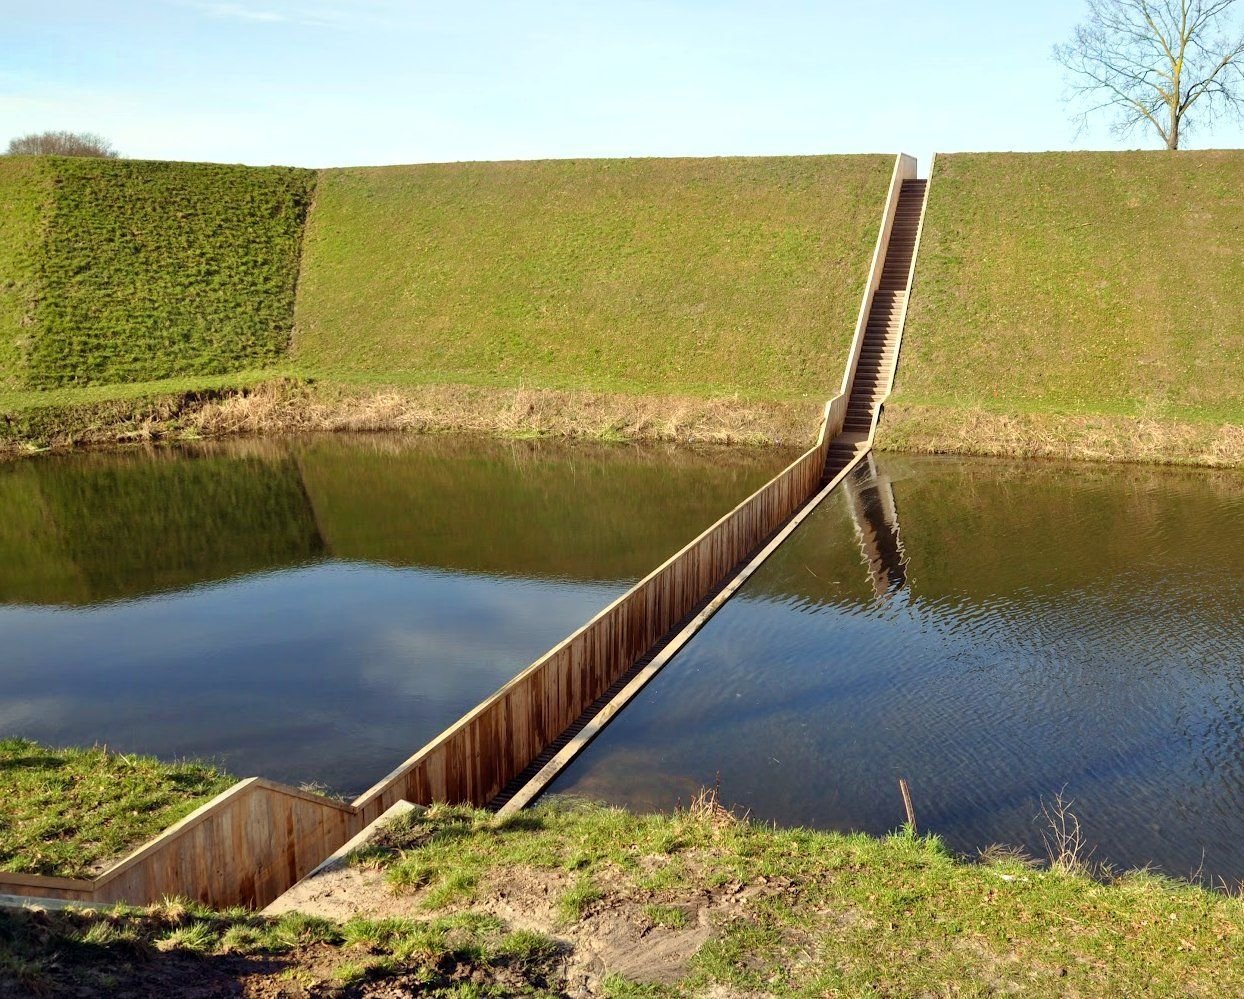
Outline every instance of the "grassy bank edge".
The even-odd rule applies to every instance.
[[[813,438],[824,401],[751,401],[736,397],[653,396],[606,392],[430,383],[393,385],[340,383],[259,371],[228,379],[162,382],[122,387],[123,391],[0,394],[0,458],[75,447],[257,435],[346,431],[454,432],[512,437],[556,437],[606,441],[641,440],[689,443],[806,446]]]
[[[233,784],[235,779],[209,764],[193,761],[164,762],[146,755],[111,752],[106,745],[83,748],[50,748],[22,738],[0,738],[0,871],[65,877],[90,877],[134,849]]]
[[[0,911],[0,975],[34,990],[125,986],[149,992],[192,959],[199,982],[242,981],[258,995],[278,985],[292,995],[363,995],[376,988],[419,988],[424,995],[576,995],[586,967],[595,993],[617,998],[707,995],[880,996],[1021,994],[1038,996],[1225,995],[1244,989],[1244,968],[1236,959],[1244,939],[1244,900],[1140,871],[1104,880],[1088,876],[1072,855],[1044,867],[999,848],[972,862],[951,854],[937,838],[902,830],[885,837],[785,829],[737,819],[702,797],[688,811],[648,816],[577,802],[559,801],[503,820],[483,811],[443,806],[402,817],[352,857],[348,872],[371,883],[377,910],[334,920],[309,910],[268,919],[239,909],[217,914],[176,900],[145,909],[20,913]],[[632,977],[615,970],[629,965],[618,933],[637,935],[647,970]]]
[[[152,442],[341,431],[393,431],[620,441],[807,446],[815,435],[824,400],[768,400],[731,397],[672,396],[475,384],[342,382],[261,370],[226,376],[49,392],[0,393],[0,460],[52,450]],[[1207,419],[1160,419],[1119,414],[1024,412],[897,401],[887,402],[875,444],[881,451],[1244,468],[1244,426]]]

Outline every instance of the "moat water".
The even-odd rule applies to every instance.
[[[1238,473],[881,455],[827,500],[550,789],[642,809],[667,811],[716,783],[725,802],[764,821],[884,834],[905,820],[896,780],[910,781],[919,826],[969,854],[998,842],[1044,853],[1042,808],[1062,793],[1103,862],[1237,881],[1244,879],[1244,477]],[[360,792],[586,620],[773,474],[791,455],[757,450],[593,446],[369,435],[41,457],[0,465],[0,735],[215,761],[234,773],[321,784],[348,796]]]
[[[830,829],[886,833],[905,822],[898,777],[911,785],[918,825],[967,854],[1001,842],[1044,856],[1042,809],[1062,793],[1101,860],[1125,868],[1154,864],[1172,875],[1244,880],[1244,475],[1195,471],[879,455],[871,468],[827,500],[550,789],[648,810],[666,810],[719,781],[722,800],[757,819]]]
[[[54,745],[105,743],[115,750],[212,759],[234,774],[320,784],[349,795],[365,789],[590,617],[774,474],[790,456],[761,449],[699,450],[369,435],[33,458],[0,466],[0,737],[20,735]]]

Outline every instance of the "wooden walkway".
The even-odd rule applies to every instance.
[[[142,904],[180,895],[215,907],[267,905],[396,803],[464,802],[512,811],[530,800],[693,635],[868,452],[882,405],[892,386],[924,206],[925,186],[915,180],[915,160],[899,155],[885,205],[880,232],[840,393],[827,403],[815,444],[793,463],[562,642],[473,709],[349,805],[255,777],[240,782],[92,880],[0,873],[0,895],[72,900],[92,904],[120,901]]]

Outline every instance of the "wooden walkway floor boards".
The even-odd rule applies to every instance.
[[[511,811],[528,802],[689,639],[868,452],[882,405],[893,383],[926,196],[925,182],[915,180],[915,160],[900,154],[896,162],[852,346],[839,393],[827,403],[815,444],[802,456],[571,635],[473,709],[349,805],[255,777],[240,782],[92,880],[0,873],[0,905],[8,896],[69,900],[92,905],[117,901],[142,904],[180,895],[217,907],[267,905],[396,803],[464,802]]]

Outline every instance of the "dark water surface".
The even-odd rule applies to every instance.
[[[583,446],[370,435],[37,458],[0,465],[0,737],[19,735],[54,744],[106,743],[116,750],[214,758],[235,774],[318,782],[345,793],[360,792],[587,619],[771,476],[790,456],[774,451]]]
[[[834,829],[887,832],[904,822],[897,777],[910,780],[920,826],[968,853],[998,841],[1043,854],[1041,806],[1063,788],[1100,858],[1128,868],[1153,863],[1172,874],[1244,879],[1244,477],[1237,473],[879,456],[873,472],[832,496],[586,751],[552,788],[643,809],[665,810],[720,778],[722,798],[762,819]]]

